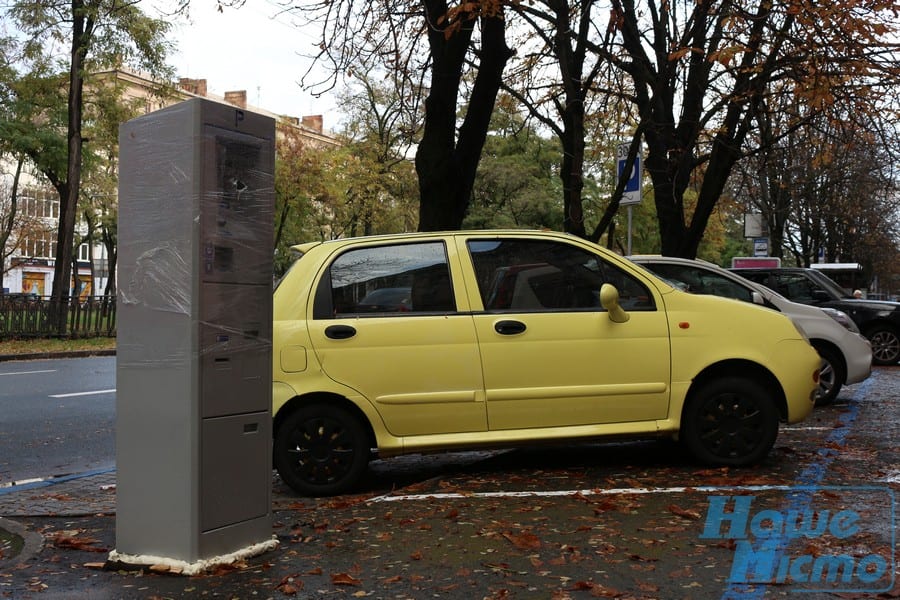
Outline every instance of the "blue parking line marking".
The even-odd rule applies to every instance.
[[[797,478],[785,510],[799,513],[809,509],[813,493],[820,485],[839,452],[834,446],[843,446],[859,413],[860,403],[868,393],[878,376],[877,372],[873,372],[871,376],[857,387],[848,405],[848,409],[840,415],[837,426],[823,441],[815,460],[806,466]],[[731,583],[720,598],[724,600],[762,599],[768,591],[769,585],[764,583]],[[784,554],[791,540],[783,531],[782,534],[769,541],[777,548],[773,560],[777,563]]]
[[[0,496],[6,495],[11,493],[52,486],[58,484],[89,477],[115,472],[117,470],[114,467],[110,468],[97,469],[75,474],[70,474],[57,477],[51,477],[19,484],[15,484],[5,487],[0,487]]]

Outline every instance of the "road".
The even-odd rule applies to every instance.
[[[94,357],[92,358],[4,362],[0,363],[0,473],[0,486],[13,482],[115,467],[115,357]]]

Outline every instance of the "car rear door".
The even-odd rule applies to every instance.
[[[489,427],[494,430],[586,425],[665,419],[668,413],[670,366],[670,349],[667,319],[651,289],[638,278],[583,247],[561,239],[537,239],[513,235],[502,237],[470,236],[460,240],[460,257],[468,256],[477,286],[471,303],[481,303],[483,310],[472,314],[481,349]],[[623,307],[631,313],[627,323],[613,323],[599,304],[600,285],[609,282],[619,289]]]
[[[454,248],[448,248],[443,238],[437,237],[411,242],[366,242],[346,249],[332,257],[318,281],[313,316],[309,321],[309,331],[315,352],[324,371],[330,378],[353,389],[373,403],[391,434],[401,436],[483,431],[487,428],[480,359],[473,323],[459,279],[459,265]],[[408,302],[376,309],[371,305],[359,307],[360,301],[378,290],[387,288],[410,288]]]

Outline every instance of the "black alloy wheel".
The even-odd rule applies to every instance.
[[[764,458],[774,444],[778,432],[779,416],[774,403],[764,388],[753,379],[742,377],[724,377],[704,383],[688,400],[682,413],[681,438],[691,453],[703,463],[728,466],[741,466],[755,463]]]
[[[370,445],[360,420],[343,408],[325,404],[314,404],[301,407],[286,418],[279,427],[274,440],[274,464],[283,481],[296,492],[310,496],[323,496],[341,494],[353,488],[366,470],[370,452]]]
[[[870,341],[872,346],[873,360],[873,364],[881,366],[887,366],[896,364],[900,358],[900,338],[895,330],[885,326],[881,326],[876,329],[868,331],[866,336]]]

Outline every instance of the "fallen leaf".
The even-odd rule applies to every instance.
[[[361,580],[357,579],[350,575],[346,573],[331,574],[331,580],[334,585],[342,585],[357,586],[362,584]]]
[[[96,547],[93,545],[101,542],[94,538],[81,538],[74,536],[65,535],[61,533],[53,537],[53,543],[56,547],[75,550],[91,552],[108,552],[107,548]]]
[[[637,554],[630,554],[629,553],[628,558],[633,561],[648,561],[652,562],[657,561],[660,559],[654,558],[649,558],[641,556]]]
[[[517,548],[523,550],[531,550],[538,549],[542,546],[540,539],[534,534],[526,532],[519,534],[514,534],[507,532],[501,534]]]
[[[303,581],[299,579],[299,574],[291,574],[282,578],[278,585],[275,586],[275,589],[280,591],[286,595],[296,595],[304,586]]]
[[[701,518],[701,514],[697,511],[693,510],[684,509],[676,505],[672,504],[668,506],[668,510],[672,513],[683,518],[694,520],[698,520]]]

